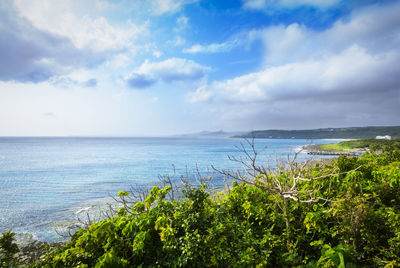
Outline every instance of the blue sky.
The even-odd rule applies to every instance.
[[[400,125],[400,1],[282,0],[245,0],[217,1],[195,0],[81,0],[2,0],[0,6],[0,136],[130,135],[137,136],[157,136],[211,130],[297,129],[377,125]]]

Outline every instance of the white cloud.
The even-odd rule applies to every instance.
[[[57,87],[60,87],[65,89],[69,89],[73,87],[79,87],[94,88],[96,87],[98,83],[97,79],[93,78],[88,79],[83,81],[76,80],[71,78],[72,77],[65,77],[59,76],[61,77],[53,78],[49,79],[49,83]]]
[[[183,15],[181,16],[176,19],[176,23],[177,25],[174,29],[174,31],[180,32],[180,31],[184,30],[189,27],[189,18]]]
[[[206,71],[209,70],[209,67],[204,66],[190,60],[179,58],[171,58],[161,62],[152,62],[146,61],[139,67],[137,72],[141,74],[152,75],[159,77],[164,81],[185,80],[189,80],[196,79],[200,78],[204,76]]]
[[[374,55],[369,54],[364,50],[357,46],[353,46],[339,54],[330,55],[318,60],[311,60],[272,67],[268,67],[261,71],[238,77],[230,80],[215,83],[210,87],[219,93],[221,98],[229,101],[238,102],[264,102],[315,97],[317,100],[319,96],[327,96],[334,93],[337,97],[341,96],[344,98],[349,95],[366,94],[378,90],[383,94],[387,91],[392,91],[396,86],[400,86],[400,81],[395,77],[385,77],[385,74],[392,73],[400,75],[400,68],[396,64],[400,59],[400,53],[391,52]]]
[[[116,7],[116,4],[108,1],[106,0],[95,0],[95,6],[100,10],[104,10],[111,9]]]
[[[201,86],[203,87],[200,87],[195,91],[188,92],[188,94],[186,96],[187,101],[190,103],[196,103],[209,101],[213,98],[214,94],[210,91],[207,90],[205,86]]]
[[[3,38],[0,38],[0,44],[3,48],[0,54],[2,60],[0,64],[0,80],[7,81],[12,80],[22,82],[42,82],[58,76],[62,77],[71,73],[76,70],[94,69],[102,65],[111,68],[125,67],[132,62],[137,50],[137,37],[147,34],[147,22],[140,26],[133,24],[129,20],[118,24],[113,24],[102,15],[102,10],[106,8],[101,0],[89,0],[82,3],[73,0],[55,1],[48,0],[38,1],[17,0],[11,1],[0,2],[0,22],[3,26],[0,31]],[[112,4],[113,13],[117,7]]]
[[[113,56],[113,57],[109,63],[117,67],[125,67],[129,65],[132,61],[133,56],[128,53],[120,53]]]
[[[13,7],[10,1],[4,1],[0,3],[0,46],[2,49],[0,51],[0,80],[4,81],[35,82],[42,82],[52,77],[69,73],[74,70],[85,68],[93,68],[104,62],[106,54],[97,54],[88,49],[78,49],[68,38],[39,29],[32,25],[27,19],[20,17]]]
[[[243,0],[244,7],[250,9],[260,9],[264,8],[266,4],[266,0]]]
[[[242,0],[244,7],[248,9],[260,9],[260,10],[268,8],[294,8],[302,6],[310,6],[319,8],[324,9],[334,6],[341,2],[341,0]]]
[[[163,52],[156,50],[157,51],[153,51],[153,56],[157,58],[160,58],[163,54]]]
[[[210,70],[210,68],[206,66],[201,65],[193,61],[185,59],[179,58],[171,58],[164,61],[158,62],[151,62],[147,60],[138,68],[131,74],[126,78],[128,85],[134,88],[145,88],[150,86],[160,80],[167,83],[178,81],[193,81],[201,79],[205,76],[206,71]]]
[[[341,19],[334,23],[332,27],[324,31],[313,31],[305,26],[294,23],[288,26],[280,25],[268,27],[263,29],[250,31],[247,36],[250,40],[261,39],[265,47],[265,64],[272,66],[312,59],[317,59],[327,54],[340,52],[355,44],[363,48],[368,52],[375,53],[392,49],[397,49],[400,42],[398,36],[400,29],[400,1],[391,5],[387,5],[382,7],[376,6],[372,6],[361,9],[354,12],[345,20]]]
[[[260,31],[259,36],[263,41],[265,48],[265,62],[270,65],[277,65],[295,61],[302,60],[311,56],[315,56],[317,51],[316,46],[319,46],[319,42],[305,26],[294,23],[286,27],[282,25],[269,27]]]
[[[180,36],[176,36],[173,40],[168,40],[167,43],[172,45],[175,46],[181,46],[186,43],[186,40]]]
[[[70,37],[74,44],[79,48],[89,47],[96,51],[117,50],[128,48],[134,49],[133,40],[145,29],[129,22],[122,28],[112,27],[107,20],[103,17],[92,19],[88,17],[84,17],[83,19],[77,19],[72,17],[66,20],[66,22],[63,26],[61,32]],[[71,25],[77,26],[72,29]]]
[[[133,49],[133,41],[142,33],[146,32],[147,24],[139,26],[134,24],[129,21],[121,26],[112,26],[107,19],[95,12],[93,16],[86,15],[79,18],[76,14],[80,14],[80,10],[75,10],[73,1],[58,1],[44,0],[39,2],[28,0],[15,0],[14,5],[21,16],[25,17],[36,27],[54,34],[65,36],[70,39],[77,48],[89,48],[96,52],[100,52],[110,50],[114,51],[128,48]]]
[[[200,0],[149,0],[151,4],[152,13],[156,15],[161,15],[167,13],[173,13],[177,12],[185,5],[194,3]]]
[[[227,52],[233,49],[238,43],[238,41],[233,41],[231,42],[227,41],[229,42],[219,43],[215,43],[207,45],[202,45],[198,44],[194,45],[191,47],[183,50],[184,53],[193,53],[191,54],[198,53],[214,53]]]

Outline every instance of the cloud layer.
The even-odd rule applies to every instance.
[[[49,1],[46,5],[39,5],[34,1],[17,0],[13,2],[6,0],[0,3],[0,55],[1,59],[0,66],[0,80],[4,81],[31,82],[35,83],[45,81],[52,77],[67,74],[80,68],[88,69],[95,68],[106,61],[130,50],[134,49],[133,41],[138,34],[144,29],[129,23],[126,29],[112,27],[103,16],[93,19],[86,17],[79,19],[70,13],[61,14],[60,7],[57,7],[58,2]],[[46,15],[53,11],[60,16],[52,17]],[[90,83],[91,87],[96,83]]]
[[[34,27],[27,21],[16,14],[13,9],[10,2],[3,0],[0,4],[0,59],[0,80],[4,81],[8,81],[12,80],[22,82],[38,82],[46,80],[55,75],[66,72],[72,66],[84,66],[95,65],[103,60],[100,58],[94,58],[92,53],[76,49],[72,43],[67,38],[49,33],[38,29]]]
[[[129,49],[134,49],[133,41],[142,33],[146,31],[146,25],[139,26],[134,24],[129,20],[117,27],[112,25],[104,16],[97,14],[93,16],[77,16],[77,12],[74,8],[74,1],[69,0],[57,1],[42,0],[43,4],[39,5],[37,1],[25,0],[15,0],[14,5],[16,10],[20,16],[28,21],[35,27],[53,34],[65,37],[70,40],[75,47],[79,49],[85,49],[100,53],[102,52],[121,51]],[[100,1],[88,0],[87,2],[91,5],[94,10],[99,9],[96,5]]]
[[[355,45],[338,54],[330,55],[317,60],[309,60],[272,67],[268,67],[261,71],[242,76],[229,80],[221,82],[217,82],[212,85],[210,90],[216,90],[220,93],[222,98],[232,102],[264,102],[280,100],[287,100],[303,98],[313,98],[318,99],[319,96],[325,98],[331,95],[342,96],[346,98],[350,95],[366,94],[379,90],[380,94],[390,91],[398,89],[400,85],[400,81],[398,77],[400,74],[400,67],[397,63],[400,59],[399,53],[391,52],[382,53],[378,55],[373,55],[369,54],[363,49]]]
[[[280,25],[249,32],[249,38],[262,40],[265,49],[264,60],[264,67],[259,71],[222,81],[216,81],[187,95],[190,102],[206,102],[213,99],[225,106],[222,112],[224,117],[236,117],[250,106],[253,111],[249,112],[258,125],[265,127],[270,124],[279,122],[278,118],[287,122],[294,118],[324,116],[327,122],[338,121],[345,113],[349,122],[353,115],[364,119],[358,121],[376,123],[378,118],[386,117],[388,122],[396,121],[400,103],[400,43],[400,2],[381,7],[374,6],[353,12],[347,20],[339,20],[331,27],[323,31],[314,31],[302,25],[294,24],[286,26]],[[227,107],[240,107],[235,114]]]
[[[112,0],[1,0],[0,5],[0,124],[8,127],[0,135],[27,134],[33,129],[61,130],[70,126],[71,134],[103,133],[150,134],[158,135],[206,129],[229,129],[333,127],[357,125],[389,125],[400,124],[400,27],[400,2],[393,0],[382,1],[304,0],[242,0],[238,1],[160,0],[116,1]]]

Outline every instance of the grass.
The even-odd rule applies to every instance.
[[[350,149],[364,149],[372,147],[378,147],[391,145],[397,142],[399,142],[399,140],[384,140],[370,139],[367,139],[363,140],[355,140],[345,141],[335,144],[323,144],[318,146],[318,150],[329,151],[339,152],[344,151]]]
[[[319,146],[319,149],[325,151],[329,151],[340,152],[345,150],[346,149],[350,149],[349,147],[344,145],[340,143],[336,144],[324,144]]]

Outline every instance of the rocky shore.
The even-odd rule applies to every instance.
[[[32,234],[26,233],[20,233],[15,235],[15,243],[18,245],[19,251],[15,256],[15,257],[20,265],[26,265],[30,264],[39,259],[47,252],[52,249],[62,247],[66,242],[58,242],[48,243],[41,241],[37,240]]]
[[[337,156],[343,155],[348,156],[358,156],[365,152],[365,149],[358,148],[352,149],[348,149],[341,151],[337,151],[331,150],[321,149],[321,145],[308,145],[302,148],[304,149],[304,150],[307,154],[312,155],[318,155]]]

